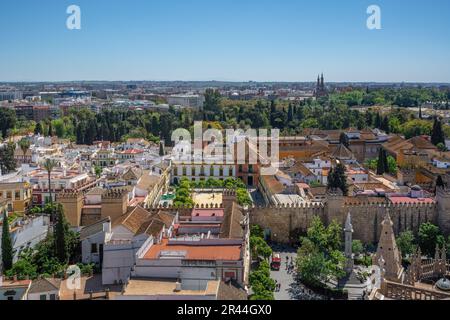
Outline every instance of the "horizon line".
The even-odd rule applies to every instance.
[[[297,81],[275,80],[214,80],[125,80],[120,80],[0,80],[0,84],[6,84],[13,83],[17,84],[24,83],[66,83],[89,82],[104,82],[108,83],[119,82],[187,82],[195,82],[199,83],[204,82],[231,83],[287,83],[291,84],[296,83],[316,83],[316,80],[310,81]],[[368,83],[377,84],[429,84],[450,85],[450,81],[446,82],[436,81],[372,81],[368,80],[360,81],[354,81],[349,80],[345,81],[325,81],[326,83],[331,84],[347,84],[351,83],[360,84]]]

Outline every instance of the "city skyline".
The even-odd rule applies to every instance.
[[[338,5],[328,0],[317,3],[285,1],[274,3],[267,1],[248,1],[243,4],[236,1],[223,1],[211,2],[196,0],[187,4],[177,0],[148,2],[136,0],[128,3],[98,1],[94,3],[81,1],[41,2],[24,1],[1,4],[0,33],[10,40],[0,53],[0,82],[135,81],[200,81],[313,82],[317,73],[324,72],[328,83],[338,82],[421,83],[450,83],[449,44],[446,40],[450,34],[450,23],[444,17],[450,6],[447,1],[435,0],[432,7],[425,1],[411,1],[406,5],[400,1],[351,1]],[[382,30],[370,30],[366,27],[367,7],[374,4],[381,8]],[[81,30],[66,29],[67,7],[74,4],[81,8]]]

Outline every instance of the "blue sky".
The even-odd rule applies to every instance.
[[[319,72],[324,72],[328,81],[450,82],[450,1],[446,0],[269,0],[13,0],[1,0],[0,5],[0,81],[125,80],[193,80],[268,81],[313,81]],[[366,8],[372,4],[380,5],[382,15],[382,30],[370,30],[366,28]],[[82,30],[71,30],[66,29],[66,9],[72,3],[81,7]]]

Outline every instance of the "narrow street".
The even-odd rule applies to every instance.
[[[295,270],[290,273],[286,267],[286,262],[288,260],[290,264],[291,258],[295,265],[295,261],[297,253],[295,248],[288,247],[272,246],[274,254],[277,253],[280,255],[282,263],[279,271],[275,271],[271,270],[271,278],[275,280],[282,285],[281,286],[280,290],[275,292],[275,300],[321,300],[326,299],[322,296],[312,292],[300,283],[296,281],[296,274]]]

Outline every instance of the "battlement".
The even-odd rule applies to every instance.
[[[56,195],[57,199],[76,199],[83,195],[83,193],[79,191],[63,190],[63,191],[59,193]]]
[[[295,203],[293,204],[282,204],[274,205],[256,206],[252,206],[251,209],[259,210],[268,209],[322,209],[325,207],[323,203]]]
[[[120,200],[129,192],[125,189],[118,188],[116,189],[111,189],[107,191],[102,195],[102,199],[113,200]]]
[[[370,202],[354,203],[346,202],[348,203],[344,203],[344,208],[355,208],[368,209],[372,208],[372,209],[376,208],[395,209],[405,209],[412,208],[416,209],[423,208],[427,208],[431,209],[436,208],[436,203],[395,203],[397,204],[389,203],[382,203]]]
[[[223,196],[231,197],[235,197],[236,195],[236,191],[234,190],[227,189],[223,191]]]
[[[154,206],[149,207],[148,210],[163,210],[174,211],[182,209],[224,209],[224,205],[222,204],[213,203],[209,204],[203,204],[199,205],[199,204],[194,205],[186,204],[182,205],[164,206],[160,205]]]

